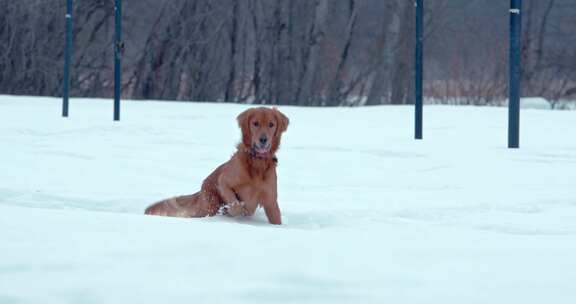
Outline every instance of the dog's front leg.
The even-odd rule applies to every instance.
[[[219,183],[217,188],[219,193],[225,204],[223,207],[223,213],[232,217],[239,216],[243,216],[247,214],[244,203],[240,201],[230,184],[226,182],[226,179],[221,179]]]
[[[262,205],[264,208],[267,217],[270,224],[281,225],[282,223],[281,218],[281,214],[279,206],[277,200],[277,195],[276,191],[271,191],[264,194],[262,200]]]
[[[226,184],[220,183],[217,188],[219,193],[225,204],[229,205],[236,204],[240,203],[240,202],[232,188]]]
[[[280,225],[282,224],[281,219],[281,214],[277,201],[273,201],[275,202],[264,204],[264,207],[266,215],[270,224]]]

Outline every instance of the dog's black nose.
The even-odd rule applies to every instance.
[[[259,138],[261,144],[263,145],[267,143],[267,137],[265,136],[261,136],[260,139]]]

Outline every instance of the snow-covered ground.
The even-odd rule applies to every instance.
[[[1,96],[0,107],[0,303],[468,303],[576,303],[576,111],[522,110],[521,150],[506,149],[507,110],[503,108],[432,106],[425,107],[425,141],[412,140],[412,107],[318,108],[280,107],[292,120],[279,154],[279,199],[285,225],[269,226],[261,209],[253,219],[236,220],[227,218],[183,219],[143,216],[142,212],[149,203],[171,196],[196,192],[203,178],[232,154],[240,136],[234,119],[246,106],[204,103],[123,102],[122,122],[113,122],[111,101],[72,99],[69,119],[60,118],[60,99]]]

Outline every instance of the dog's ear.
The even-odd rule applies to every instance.
[[[248,109],[243,112],[237,116],[237,121],[242,133],[242,142],[245,146],[249,148],[251,145],[250,125],[249,124],[254,111],[252,110],[254,109]]]
[[[272,109],[276,118],[277,122],[277,130],[276,132],[278,136],[282,133],[286,131],[289,124],[289,119],[282,113],[276,108],[275,107]]]

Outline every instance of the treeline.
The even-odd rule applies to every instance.
[[[124,98],[328,106],[391,104],[404,104],[413,102],[414,3],[410,0],[123,0],[125,47],[122,84]],[[497,104],[506,98],[507,72],[508,1],[498,1],[488,4],[483,0],[426,0],[425,95],[437,101],[463,104]],[[16,94],[60,96],[62,90],[65,0],[0,0],[0,94]],[[576,98],[576,39],[573,30],[576,26],[576,4],[571,0],[524,0],[523,95],[546,97],[557,108],[566,100]],[[72,72],[72,96],[107,97],[112,96],[114,13],[112,0],[74,1],[74,44]]]

